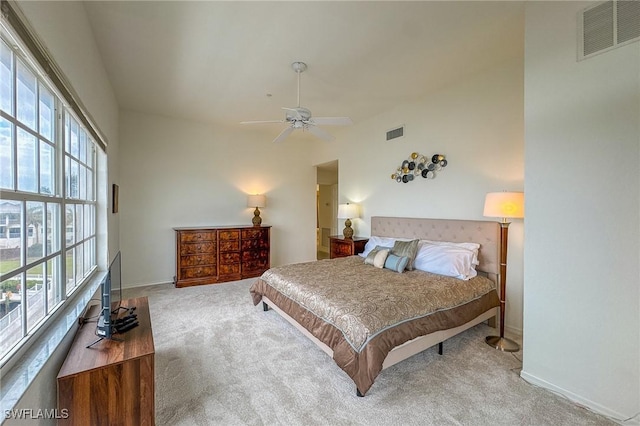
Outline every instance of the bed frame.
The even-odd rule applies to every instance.
[[[501,256],[500,233],[500,222],[442,219],[402,218],[396,217],[371,217],[371,235],[387,237],[427,239],[437,241],[464,242],[475,242],[481,245],[478,258],[479,262],[476,270],[495,282],[498,289]],[[484,321],[490,321],[490,325],[494,326],[499,313],[499,307],[489,310],[470,321],[458,327],[439,331],[423,336],[414,339],[394,348],[387,356],[383,364],[383,370],[435,345],[439,344],[439,354],[442,354],[444,341]],[[263,306],[264,310],[272,309],[277,312],[330,356],[333,357],[333,350],[314,336],[270,300],[263,296]],[[358,389],[357,396],[362,396]]]

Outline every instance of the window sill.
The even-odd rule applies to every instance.
[[[81,289],[55,313],[56,317],[50,320],[50,324],[47,325],[29,346],[13,355],[20,358],[13,361],[13,365],[3,369],[0,373],[0,413],[5,413],[9,410],[14,409],[45,365],[58,348],[70,331],[75,332],[78,324],[78,318],[82,316],[105,275],[107,271],[100,271],[89,280],[89,282]]]

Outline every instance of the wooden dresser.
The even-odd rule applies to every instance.
[[[368,237],[361,237],[345,238],[341,235],[329,236],[330,244],[330,259],[341,257],[350,256],[363,252],[365,246],[368,241]]]
[[[58,425],[154,425],[155,414],[154,391],[154,345],[147,297],[122,300],[122,307],[135,307],[139,326],[124,333],[115,335],[120,341],[106,339],[96,343],[89,348],[85,347],[96,340],[96,323],[87,323],[78,329],[74,341],[57,377],[59,411],[67,410],[68,417],[59,419]],[[87,313],[88,318],[100,313],[99,305],[93,305]]]
[[[180,287],[225,282],[260,276],[265,271],[270,268],[270,226],[250,226],[239,226],[175,228],[176,236],[176,275],[173,280],[176,287]]]

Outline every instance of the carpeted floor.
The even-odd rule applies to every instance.
[[[355,385],[333,360],[273,311],[263,312],[261,305],[253,306],[249,293],[252,279],[230,283],[177,289],[168,284],[126,290],[125,297],[149,296],[155,344],[156,392],[156,425],[500,425],[610,425],[614,423],[546,390],[530,385],[519,377],[521,352],[513,354],[496,351],[484,343],[484,336],[494,333],[485,325],[481,324],[445,342],[443,356],[437,355],[437,348],[433,347],[382,372],[364,399],[355,396]]]

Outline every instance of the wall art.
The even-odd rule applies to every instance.
[[[118,213],[119,207],[119,186],[116,184],[112,184],[112,213]]]
[[[392,179],[399,183],[408,183],[418,178],[431,179],[435,178],[437,172],[442,170],[448,163],[444,155],[440,154],[435,154],[430,157],[428,157],[413,151],[407,159],[403,161],[397,169],[391,176]]]

